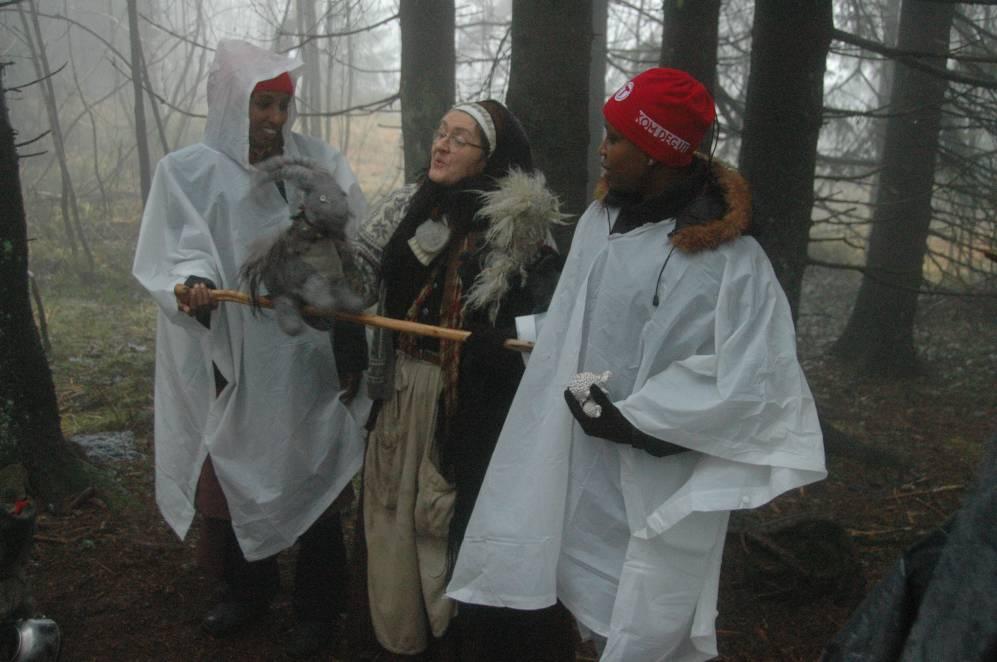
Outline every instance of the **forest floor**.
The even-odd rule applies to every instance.
[[[868,588],[887,572],[902,551],[957,510],[995,424],[994,376],[997,372],[997,307],[993,299],[924,299],[917,319],[917,341],[925,363],[921,376],[895,381],[872,379],[829,358],[828,347],[844,325],[857,284],[854,274],[818,270],[809,274],[799,328],[800,355],[824,421],[838,430],[828,441],[828,479],[785,495],[761,509],[734,517],[727,542],[717,625],[722,660],[813,660],[844,623]],[[291,625],[289,595],[282,591],[268,618],[239,636],[220,640],[204,635],[198,626],[217,589],[194,564],[193,537],[181,543],[165,525],[154,504],[151,436],[155,314],[151,302],[127,276],[128,266],[101,265],[109,275],[88,286],[73,286],[65,276],[48,278],[43,257],[31,265],[42,285],[52,346],[50,356],[67,438],[80,433],[132,432],[137,454],[130,459],[106,460],[101,464],[116,489],[101,488],[63,515],[41,514],[30,566],[37,611],[59,622],[64,639],[63,660],[282,660],[282,643]],[[832,522],[832,530],[799,528],[790,536],[777,530],[807,517]],[[348,660],[345,630],[334,650],[321,659]],[[802,566],[829,581],[809,585],[791,570]],[[594,659],[586,647],[579,647],[579,659]],[[285,574],[293,549],[281,559]]]

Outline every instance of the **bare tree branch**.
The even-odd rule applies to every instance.
[[[912,292],[922,295],[934,295],[967,298],[997,299],[997,292],[966,292],[953,290],[945,288],[911,288],[902,286],[877,276],[878,270],[870,269],[865,266],[831,262],[813,258],[808,258],[808,266],[815,266],[832,269],[854,271],[860,272],[866,277],[874,279],[891,288]]]
[[[141,19],[157,29],[184,42],[209,51],[213,52],[216,50],[211,47],[193,40],[187,37],[169,29],[162,25],[153,21],[143,14],[139,14]]]
[[[15,143],[15,148],[19,148],[33,143],[45,137],[51,133],[51,129],[49,129],[40,134],[34,138],[23,142]]]
[[[399,93],[395,93],[381,99],[347,108],[334,111],[306,113],[298,113],[302,117],[332,117],[345,115],[354,112],[363,110],[365,111],[376,112],[389,106],[401,97]]]
[[[336,32],[317,34],[289,33],[282,30],[278,31],[278,37],[288,36],[289,37],[304,38],[303,40],[294,45],[277,52],[285,53],[302,47],[307,44],[320,39],[326,39],[344,37],[370,31],[383,26],[398,19],[399,15],[397,13],[382,20],[364,27],[349,30]]]
[[[932,58],[936,59],[941,56],[937,53],[931,53],[899,49],[887,46],[879,42],[861,37],[836,28],[833,33],[833,38],[839,41],[892,58]],[[963,62],[997,63],[997,57],[991,57],[960,55],[950,51],[943,56],[947,59]]]
[[[923,2],[930,2],[950,4],[986,5],[997,5],[997,0],[919,0]]]
[[[659,25],[663,25],[663,19],[659,16],[657,16],[647,11],[643,6],[639,6],[625,0],[613,0],[613,4],[621,6],[631,10]]]
[[[867,50],[899,60],[910,67],[950,81],[988,89],[997,89],[997,80],[964,75],[956,72],[921,61],[921,58],[934,57],[944,57],[962,61],[968,56],[959,56],[948,53],[942,56],[901,50],[884,46],[883,44],[856,36],[835,28],[832,32],[833,38],[839,41],[851,44]],[[975,58],[971,61],[978,61],[992,63],[997,63],[997,59],[989,58]]]
[[[85,31],[104,45],[113,53],[124,62],[128,63],[129,59],[125,56],[112,44],[106,39],[89,27],[82,23],[61,14],[48,14],[35,11],[38,17],[60,20],[64,21]],[[8,9],[4,9],[0,4],[0,11],[11,11]],[[43,78],[38,80],[45,80]]]
[[[26,88],[42,82],[53,77],[62,71],[67,66],[68,62],[63,64],[55,70],[46,75],[26,83],[14,86],[6,87],[7,91],[22,92],[24,88]],[[20,0],[14,0],[14,2],[20,2]],[[0,4],[0,8],[4,5]]]

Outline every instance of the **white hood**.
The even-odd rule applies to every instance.
[[[287,71],[297,84],[298,70],[304,65],[301,61],[268,51],[243,41],[226,39],[219,42],[214,60],[210,68],[207,88],[208,114],[203,143],[225,154],[245,167],[249,168],[249,121],[248,112],[251,93],[258,82],[271,79]],[[295,103],[292,95],[287,120],[283,127],[284,144],[288,143],[296,115]]]
[[[205,141],[169,154],[158,164],[145,209],[133,269],[134,275],[159,303],[155,406],[156,490],[161,513],[181,538],[185,536],[194,517],[197,482],[204,459],[210,455],[229,508],[236,535],[247,560],[262,559],[290,546],[325,511],[361,466],[363,451],[363,423],[369,401],[357,397],[348,407],[337,398],[341,390],[329,335],[309,328],[296,338],[283,335],[269,311],[255,314],[246,306],[226,304],[212,312],[210,329],[178,311],[172,288],[190,276],[206,277],[222,288],[240,288],[239,271],[256,242],[286,228],[303,195],[291,182],[286,185],[286,201],[276,186],[255,187],[248,162],[249,98],[255,83],[297,68],[299,63],[239,41],[222,41],[210,73],[209,112]],[[284,154],[314,160],[329,171],[348,194],[352,219],[364,217],[366,201],[344,156],[322,141],[290,132],[294,108],[284,128]],[[225,377],[228,385],[216,397],[212,363]]]

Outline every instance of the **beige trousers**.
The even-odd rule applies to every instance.
[[[389,651],[401,654],[415,654],[427,649],[430,633],[437,638],[443,635],[456,609],[456,603],[445,596],[447,536],[454,505],[454,489],[437,470],[437,449],[434,441],[439,397],[443,386],[440,366],[397,353],[394,369],[394,396],[384,403],[369,437],[363,477],[364,485],[363,513],[368,560],[368,590],[372,623],[379,643]]]

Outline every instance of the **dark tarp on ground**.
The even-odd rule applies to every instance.
[[[997,437],[993,437],[986,451],[979,478],[960,510],[941,527],[908,549],[887,576],[876,585],[859,606],[845,626],[827,646],[821,662],[862,662],[925,661],[991,662],[997,659]]]

